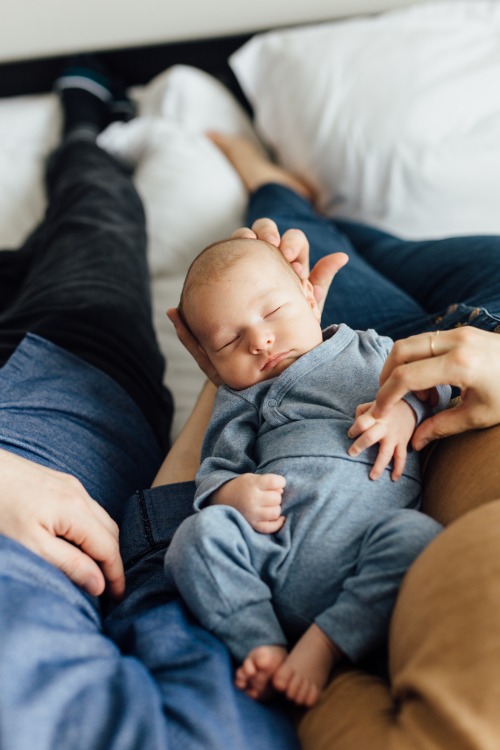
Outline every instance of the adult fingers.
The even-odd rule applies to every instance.
[[[166,311],[167,316],[174,326],[177,335],[180,341],[195,360],[199,367],[205,374],[215,385],[219,385],[221,381],[216,370],[207,356],[201,349],[197,341],[183,322],[181,317],[177,308],[170,308]]]
[[[421,450],[433,440],[439,439],[463,432],[467,430],[488,425],[478,422],[477,413],[471,414],[469,407],[465,405],[445,410],[425,420],[419,425],[414,434],[411,443],[415,450]]]
[[[82,486],[82,490],[85,494],[85,499],[89,506],[89,510],[93,513],[102,525],[111,533],[117,541],[119,537],[119,527],[104,508],[88,494]]]
[[[289,229],[283,235],[281,239],[280,248],[287,261],[292,264],[300,278],[306,279],[309,278],[309,242],[303,231],[298,229]]]
[[[460,386],[461,377],[458,372],[454,377],[454,369],[450,357],[446,354],[435,358],[411,362],[407,364],[402,364],[395,367],[378,391],[373,412],[374,417],[378,419],[388,414],[390,409],[410,391],[420,391],[430,389],[440,384],[447,383]]]
[[[412,336],[396,341],[383,366],[380,377],[380,383],[382,386],[395,369],[402,365],[421,360],[426,360],[439,354],[440,355],[449,351],[450,345],[450,341],[449,332],[439,332],[439,335],[430,332]],[[437,350],[438,338],[439,340],[439,351]]]
[[[169,308],[165,313],[174,326],[177,335],[182,344],[185,346],[195,359],[199,353],[199,346],[197,341],[185,324],[177,308]]]
[[[263,217],[258,219],[253,223],[251,228],[259,240],[265,241],[277,247],[280,247],[281,237],[275,222],[271,219]]]
[[[105,576],[97,563],[77,547],[61,537],[55,537],[45,530],[42,535],[27,546],[61,571],[77,586],[83,589],[91,596],[99,596],[104,592],[106,584]]]
[[[324,256],[318,261],[310,272],[309,280],[313,286],[314,294],[320,311],[323,309],[327,294],[334,278],[340,269],[345,266],[348,261],[348,257],[346,253],[339,252]]]
[[[98,520],[94,514],[81,507],[67,506],[61,512],[53,521],[52,528],[47,530],[55,538],[62,542],[70,542],[71,545],[65,544],[64,548],[59,545],[50,545],[50,551],[59,551],[61,556],[59,562],[53,562],[75,582],[88,590],[92,587],[96,588],[101,582],[100,576],[95,576],[95,565],[99,567],[106,582],[111,596],[118,598],[124,594],[125,582],[123,566],[119,550],[118,537]],[[76,556],[72,553],[77,547],[83,557]],[[88,577],[84,573],[94,571]]]
[[[241,227],[234,231],[230,236],[231,238],[236,239],[256,239],[256,235],[254,231],[247,227]]]

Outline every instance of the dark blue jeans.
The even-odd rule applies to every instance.
[[[309,202],[291,190],[280,185],[268,184],[251,194],[248,213],[249,226],[255,219],[266,216],[275,220],[281,232],[293,227],[303,229],[310,242],[311,267],[324,254],[340,251],[349,254],[349,262],[336,277],[328,295],[323,313],[323,324],[343,322],[356,329],[374,328],[378,333],[395,339],[429,330],[453,328],[458,325],[469,324],[488,330],[500,330],[500,236],[455,237],[438,240],[407,241],[362,224],[325,218],[317,214]]]
[[[162,384],[164,363],[152,324],[149,273],[146,255],[146,237],[144,209],[129,174],[123,166],[92,142],[80,140],[67,143],[55,152],[49,161],[46,178],[48,206],[44,220],[19,250],[0,252],[0,365],[5,363],[27,331],[37,334],[104,371],[125,389],[144,413],[163,448],[167,447],[173,407],[171,397]]]

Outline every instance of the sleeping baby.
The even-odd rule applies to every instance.
[[[179,308],[184,321],[214,366],[222,382],[203,445],[201,466],[196,478],[195,513],[181,524],[165,557],[167,587],[179,592],[196,618],[225,643],[237,663],[236,684],[250,696],[262,700],[277,690],[299,705],[314,705],[334,666],[344,657],[355,662],[384,644],[399,586],[409,566],[442,528],[419,511],[420,475],[418,454],[406,450],[417,423],[431,414],[431,408],[410,393],[385,418],[375,420],[371,413],[382,367],[393,342],[370,331],[354,331],[342,323],[321,331],[319,312],[310,282],[300,279],[276,247],[255,239],[233,239],[210,245],[195,259],[187,274]],[[441,387],[439,409],[449,402],[450,388]]]

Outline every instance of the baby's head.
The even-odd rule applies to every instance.
[[[277,375],[303,354],[317,346],[322,340],[319,312],[310,282],[300,280],[278,249],[267,243],[256,239],[230,239],[210,245],[193,261],[184,283],[179,310],[186,324],[214,366],[223,382],[237,391]]]

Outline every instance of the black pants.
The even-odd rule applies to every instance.
[[[143,411],[163,447],[167,446],[172,413],[172,398],[162,384],[164,361],[159,349],[152,323],[149,274],[146,257],[145,217],[140,199],[126,170],[114,159],[93,143],[80,140],[64,144],[51,157],[47,171],[48,208],[44,220],[18,251],[0,251],[0,365],[4,364],[28,331],[46,338],[105,372],[124,388]]]

